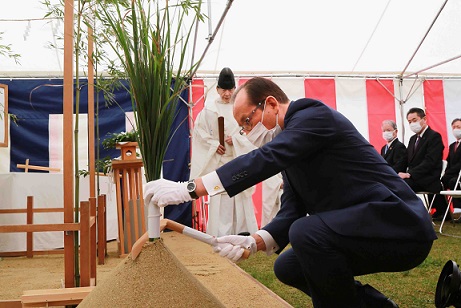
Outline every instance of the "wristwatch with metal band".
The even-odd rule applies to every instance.
[[[194,199],[198,199],[199,198],[195,190],[196,190],[196,185],[194,181],[195,180],[191,180],[187,182],[187,190],[192,198]]]

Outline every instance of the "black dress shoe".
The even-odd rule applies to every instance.
[[[398,305],[393,301],[389,298],[388,297],[387,301],[384,302],[382,307],[385,308],[398,308]]]
[[[387,299],[374,300],[370,301],[371,300],[367,300],[365,303],[365,307],[368,308],[397,308],[399,307],[394,301],[389,298],[385,298]]]
[[[368,284],[361,286],[360,288],[363,293],[363,299],[366,307],[369,308],[398,308],[398,305],[393,301],[389,298],[388,298],[380,292]]]

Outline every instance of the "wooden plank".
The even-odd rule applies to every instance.
[[[118,225],[118,229],[119,239],[120,245],[119,254],[125,254],[124,242],[125,238],[124,234],[123,215],[123,209],[121,187],[121,171],[124,171],[117,168],[113,168],[114,172],[114,178],[116,186],[117,196],[117,209]],[[114,162],[113,160],[112,163]]]
[[[94,216],[90,216],[89,224],[91,228],[93,225],[95,225],[96,221],[96,217]]]
[[[30,159],[26,159],[25,166],[25,172],[27,173],[28,172],[29,160]]]
[[[93,57],[89,56],[87,60],[88,60],[88,68],[87,72],[88,74],[87,78],[88,82],[87,87],[87,101],[88,125],[87,123],[88,131],[88,149],[89,183],[89,197],[93,198],[96,196],[95,173],[95,152],[95,109],[94,100],[95,96],[94,89],[94,68]],[[94,42],[93,29],[88,23],[87,32],[88,30],[87,43],[87,55],[92,55],[94,50]],[[92,20],[93,16],[87,16]]]
[[[74,223],[74,207],[78,205],[74,203],[74,178],[76,170],[74,170],[74,154],[73,156],[74,146],[73,130],[74,116],[73,110],[74,104],[74,75],[73,71],[74,33],[74,0],[64,0],[64,63],[63,86],[63,190],[64,218],[65,223]],[[64,242],[65,256],[64,260],[65,274],[65,287],[75,287],[75,260],[74,256],[75,252],[74,243],[76,239],[76,232],[64,232]]]
[[[11,252],[0,252],[0,257],[10,257],[27,256],[27,251],[15,251]],[[59,254],[63,254],[64,252],[64,250],[60,249],[56,250],[50,250],[32,251],[33,255],[44,255]]]
[[[33,225],[33,197],[31,196],[27,196],[27,225]],[[32,258],[33,256],[33,232],[27,232],[26,238],[26,242],[27,258]]]
[[[25,172],[28,172],[29,168],[31,170],[50,171],[58,172],[62,171],[58,168],[45,167],[41,166],[37,166],[25,164],[17,164],[17,168],[25,169]]]
[[[0,214],[12,214],[23,213],[27,213],[27,209],[0,209]]]
[[[22,304],[21,300],[0,300],[0,308],[22,308]]]
[[[97,208],[97,250],[98,264],[102,266],[105,262],[105,210],[104,201],[105,195],[99,195],[97,201],[98,199]]]
[[[130,142],[127,142],[122,144],[118,143],[116,145],[116,149],[122,149],[122,147],[130,146],[133,147],[137,147],[138,145],[138,143],[134,141]]]
[[[145,233],[146,232],[145,217],[144,206],[143,191],[142,176],[141,169],[139,169],[136,171],[137,177],[136,175],[137,181],[137,182],[136,186],[138,190],[137,193],[140,197],[140,207],[142,220],[141,221],[142,230],[141,235]]]
[[[143,167],[143,163],[142,159],[137,159],[135,160],[128,160],[130,161],[122,160],[113,160],[111,161],[113,169],[117,169],[134,168],[139,168]]]
[[[80,204],[81,219],[80,240],[80,286],[90,286],[90,265],[89,267],[90,259],[90,201],[81,201]]]
[[[42,295],[47,296],[59,295],[70,294],[83,294],[91,292],[94,288],[95,287],[89,286],[87,287],[79,287],[69,288],[47,289],[25,290],[24,289],[22,297],[25,296],[25,297],[32,296]]]
[[[106,196],[105,194],[103,198],[104,208],[104,223],[103,232],[104,236],[103,240],[104,244],[104,248],[105,256],[108,256],[107,237],[107,207]]]
[[[125,243],[122,243],[123,253],[129,253],[133,244],[132,240],[131,227],[131,217],[129,201],[129,192],[128,187],[129,189],[128,176],[129,169],[122,169],[122,191],[123,207],[124,213],[123,211],[124,221],[124,231],[126,234],[125,240],[127,244],[125,250]]]
[[[59,212],[64,212],[64,208],[34,208],[33,211],[35,213],[40,213]],[[0,209],[0,214],[14,214],[27,213],[27,209]]]
[[[64,223],[62,224],[46,224],[24,225],[4,225],[0,226],[0,233],[5,233],[26,232],[41,232],[64,231],[79,231],[80,227],[79,223]]]
[[[132,202],[133,208],[133,215],[134,217],[132,218],[134,227],[134,235],[134,240],[137,240],[140,236],[139,232],[138,211],[138,204],[137,206],[138,195],[136,195],[136,190],[137,192],[136,185],[135,176],[136,168],[131,168],[129,172],[129,178],[130,194],[130,198]]]
[[[89,198],[90,204],[90,211],[91,219],[93,223],[90,222],[90,253],[89,251],[90,257],[90,278],[95,280],[96,281],[97,268],[96,267],[96,248],[97,244],[96,239],[96,199],[95,197],[91,197]],[[92,285],[91,282],[90,280],[90,285]]]
[[[28,290],[24,291],[21,297],[22,307],[33,307],[54,306],[58,306],[75,305],[80,303],[94,288],[94,286],[90,286],[86,287],[55,289],[32,290]]]
[[[64,212],[64,208],[35,208],[34,211],[34,213],[41,213],[58,212]]]

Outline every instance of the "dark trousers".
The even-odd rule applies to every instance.
[[[365,238],[346,237],[333,232],[317,215],[300,218],[290,228],[289,237],[292,248],[282,253],[277,259],[274,265],[274,272],[279,280],[302,291],[311,297],[315,308],[358,307],[380,307],[372,303],[375,297],[387,298],[380,293],[370,295],[360,283],[354,280],[354,276],[380,272],[396,272],[409,270],[415,267],[425,260],[432,246],[432,242],[419,242]]]

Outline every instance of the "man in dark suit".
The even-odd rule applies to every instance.
[[[395,303],[369,285],[362,285],[353,277],[372,273],[410,270],[422,262],[427,256],[436,237],[430,217],[422,202],[360,133],[346,117],[319,101],[311,99],[289,100],[284,92],[273,82],[265,78],[256,77],[251,79],[237,89],[234,95],[234,116],[249,140],[259,147],[245,155],[240,156],[216,170],[189,183],[177,183],[162,179],[147,183],[144,190],[145,202],[160,206],[180,203],[202,195],[219,193],[225,191],[232,196],[282,171],[284,179],[284,190],[281,200],[281,208],[273,220],[251,236],[230,235],[216,238],[213,243],[214,251],[234,261],[239,261],[247,248],[251,254],[259,250],[264,251],[268,254],[281,253],[274,264],[274,271],[279,280],[304,292],[311,297],[315,307],[398,307]],[[282,252],[290,242],[291,247]]]
[[[456,118],[451,122],[452,131],[456,141],[449,145],[449,153],[447,157],[447,166],[444,174],[441,179],[444,189],[448,189],[452,190],[455,189],[455,184],[458,179],[461,167],[461,148],[458,146],[461,142],[461,118]],[[461,199],[457,198],[453,198],[453,205],[457,208],[461,208]],[[457,189],[460,189],[460,186],[458,185]]]
[[[383,138],[387,143],[381,149],[381,155],[396,172],[397,173],[402,172],[406,172],[407,164],[408,159],[406,146],[398,140],[397,135],[398,131],[396,123],[392,120],[384,120],[382,123]]]
[[[407,172],[402,172],[398,175],[416,192],[425,191],[435,193],[433,207],[436,211],[433,217],[437,219],[443,215],[446,209],[447,204],[444,197],[438,194],[442,188],[440,179],[442,170],[443,151],[444,147],[441,135],[437,132],[433,130],[427,125],[425,112],[420,108],[411,108],[407,113],[407,119],[410,125],[410,128],[415,134],[410,138],[407,150],[408,154],[408,168]]]

